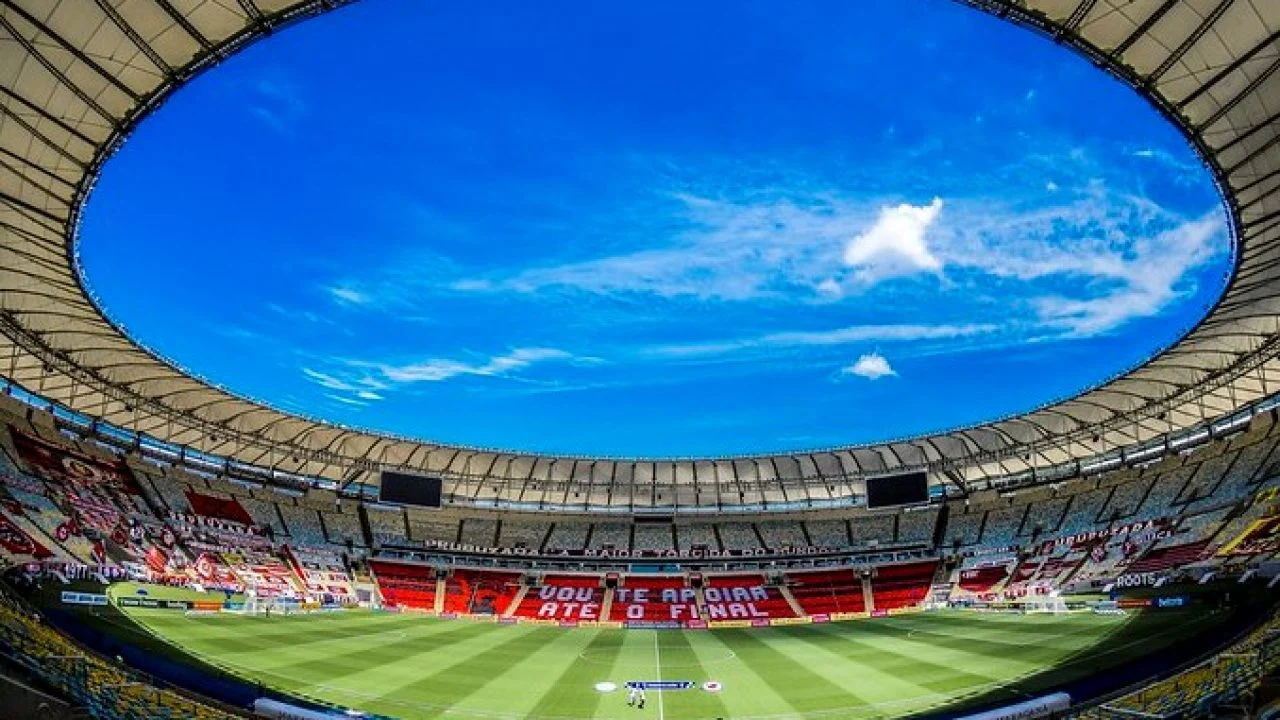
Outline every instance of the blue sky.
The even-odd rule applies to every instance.
[[[1222,211],[1207,174],[1176,132],[1137,96],[1062,48],[947,0],[673,3],[437,3],[367,0],[275,34],[197,79],[147,120],[106,168],[87,206],[80,247],[85,276],[111,316],[149,347],[205,378],[278,407],[351,425],[448,442],[559,453],[658,456],[714,455],[802,449],[881,440],[951,428],[1030,409],[1102,381],[1166,346],[1200,318],[1220,293],[1231,260]]]

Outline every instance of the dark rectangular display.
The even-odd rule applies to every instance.
[[[429,507],[441,507],[442,491],[442,480],[437,477],[414,475],[391,471],[383,471],[381,475],[380,490],[380,502]]]
[[[866,478],[867,498],[868,509],[928,502],[927,474],[923,471],[893,475]]]

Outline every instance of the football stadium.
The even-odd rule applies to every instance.
[[[1280,718],[1280,3],[1275,0],[911,0],[861,3],[551,4],[314,0],[0,0],[0,716],[15,718],[1010,718]]]

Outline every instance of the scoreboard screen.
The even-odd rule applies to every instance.
[[[427,507],[441,507],[442,495],[442,480],[438,477],[416,475],[384,470],[381,474],[380,491],[380,502]]]
[[[922,471],[901,474],[866,478],[867,504],[870,509],[928,502],[928,493],[927,474]]]

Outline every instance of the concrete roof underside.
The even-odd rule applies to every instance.
[[[257,39],[343,3],[289,0],[0,0],[0,373],[32,393],[118,427],[246,464],[345,482],[376,482],[376,470],[387,466],[449,475],[456,491],[476,498],[541,499],[552,493],[596,495],[606,487],[609,503],[706,504],[701,488],[731,488],[735,499],[858,492],[861,476],[923,466],[966,485],[1089,457],[1204,424],[1280,391],[1280,83],[1280,3],[1275,0],[969,0],[966,4],[1019,24],[1085,56],[1151,100],[1200,153],[1224,196],[1237,260],[1229,287],[1210,315],[1179,342],[1137,369],[1066,401],[987,424],[894,442],[758,457],[655,460],[543,456],[440,444],[359,430],[276,410],[200,380],[147,350],[107,319],[80,279],[75,246],[79,213],[103,163],[141,120],[182,84]]]

